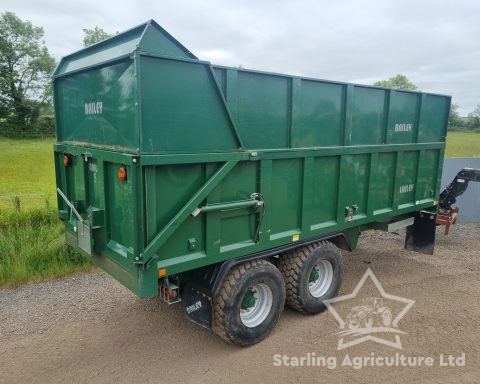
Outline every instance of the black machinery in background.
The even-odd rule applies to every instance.
[[[436,225],[446,225],[445,234],[448,234],[450,225],[455,225],[459,209],[460,208],[451,206],[456,202],[456,198],[462,195],[466,190],[470,181],[480,182],[480,169],[465,168],[459,171],[451,183],[447,185],[445,189],[440,194],[438,206],[438,212],[436,218]]]

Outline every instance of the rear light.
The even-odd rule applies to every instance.
[[[63,158],[63,163],[65,167],[69,166],[70,164],[70,158],[69,156],[65,154]]]
[[[127,179],[127,175],[125,167],[123,167],[123,166],[119,168],[117,173],[118,175],[118,179],[121,181],[126,181]]]

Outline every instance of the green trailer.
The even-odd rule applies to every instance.
[[[59,216],[65,225],[65,241],[140,297],[159,296],[169,303],[184,301],[187,318],[212,329],[228,342],[246,345],[262,340],[276,323],[285,303],[304,313],[318,313],[325,309],[324,300],[336,296],[342,281],[343,267],[340,249],[354,250],[361,231],[372,228],[391,230],[407,227],[406,248],[432,254],[450,97],[428,93],[397,90],[213,65],[196,57],[153,20],[63,58],[54,73],[54,96],[58,137],[54,148]]]

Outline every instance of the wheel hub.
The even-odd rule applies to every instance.
[[[271,310],[273,303],[273,294],[271,288],[267,285],[263,283],[259,283],[248,289],[243,298],[240,308],[240,320],[246,327],[251,328],[258,326],[267,318]]]
[[[320,275],[318,271],[318,267],[319,266],[315,265],[311,272],[309,282],[311,283],[315,282],[319,279]]]
[[[257,292],[255,291],[251,289],[250,288],[244,297],[241,307],[241,309],[246,310],[247,310],[255,306],[256,300],[255,293]]]
[[[326,260],[321,260],[316,264],[314,266],[310,274],[308,286],[310,294],[314,297],[317,298],[321,297],[325,295],[329,289],[333,281],[333,267],[330,261]]]

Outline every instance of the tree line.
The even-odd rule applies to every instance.
[[[43,136],[53,136],[55,131],[55,123],[53,107],[51,77],[57,64],[54,58],[49,52],[44,40],[44,31],[42,27],[33,26],[31,22],[22,20],[11,12],[3,12],[0,16],[0,136],[25,138]],[[112,36],[96,26],[94,29],[83,29],[84,35],[83,43],[86,47]]]
[[[0,136],[21,137],[54,136],[55,124],[53,107],[51,78],[57,63],[49,52],[44,40],[44,31],[42,27],[33,26],[31,22],[22,20],[11,12],[3,12],[0,16]],[[452,103],[449,120],[449,130],[461,130],[480,131],[480,104],[467,116],[460,116],[458,112],[458,105]],[[418,90],[417,86],[410,81],[406,76],[399,74],[386,80],[378,81],[372,85],[396,89]],[[83,29],[84,37],[83,42],[84,48],[113,36],[98,27],[91,29]]]

